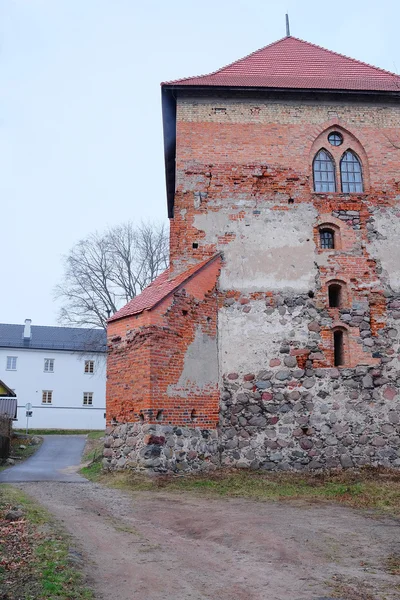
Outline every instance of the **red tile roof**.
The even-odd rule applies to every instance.
[[[400,92],[400,76],[326,49],[294,37],[286,37],[210,74],[163,83],[162,85],[249,87],[296,89],[320,89],[382,91]]]
[[[205,266],[220,256],[218,253],[212,257],[205,260],[191,267],[185,271],[179,274],[174,277],[170,277],[170,269],[168,268],[137,296],[113,315],[107,322],[111,322],[126,317],[141,313],[145,310],[150,310],[170,294],[172,293],[190,278],[196,274]]]

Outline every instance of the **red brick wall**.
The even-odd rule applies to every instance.
[[[216,283],[221,261],[217,259],[207,265],[172,295],[168,297],[153,309],[136,316],[129,317],[110,323],[108,327],[108,342],[109,346],[107,388],[107,424],[114,419],[118,422],[130,422],[137,421],[156,422],[157,416],[164,423],[209,427],[215,427],[218,420],[219,402],[218,382],[206,384],[192,381],[174,394],[184,370],[186,354],[198,330],[216,343],[217,306]]]
[[[327,284],[334,279],[344,280],[348,289],[347,301],[368,301],[371,314],[371,328],[374,335],[385,325],[386,301],[384,297],[380,266],[368,253],[368,224],[375,207],[394,207],[400,188],[398,170],[400,151],[394,147],[399,140],[400,115],[398,109],[389,104],[376,105],[353,102],[303,102],[294,100],[266,102],[246,98],[236,101],[223,98],[191,98],[184,96],[178,99],[177,146],[177,188],[175,202],[175,216],[171,223],[171,260],[176,269],[222,250],[235,238],[235,234],[222,231],[217,243],[206,242],[207,232],[194,226],[196,215],[231,210],[230,219],[251,218],[258,208],[268,207],[288,214],[292,206],[304,203],[313,206],[319,216],[308,236],[314,239],[319,281],[314,289],[319,307],[327,307]],[[312,163],[317,150],[327,148],[336,161],[337,193],[318,194],[313,191]],[[364,194],[341,194],[340,189],[339,159],[347,149],[352,149],[362,161]],[[354,326],[348,333],[348,366],[355,366],[360,361],[364,364],[376,364],[376,359],[365,353],[357,342],[360,332]],[[334,251],[320,250],[318,224],[327,222],[337,226],[341,246]],[[321,350],[325,350],[330,366],[333,360],[332,332],[330,328],[322,332]],[[345,139],[340,147],[332,147],[327,140],[328,133],[339,130]],[[342,211],[357,211],[359,215],[354,223],[335,217]],[[244,200],[249,206],[242,208]],[[233,288],[228,294],[236,294]],[[193,242],[199,245],[193,249]]]

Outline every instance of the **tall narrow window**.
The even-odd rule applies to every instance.
[[[334,249],[335,247],[335,241],[334,232],[332,229],[324,228],[320,230],[320,245],[322,249]]]
[[[314,190],[317,192],[336,192],[335,166],[333,160],[327,151],[321,149],[314,158],[313,166],[314,184]]]
[[[333,308],[340,307],[343,305],[343,301],[342,286],[339,284],[334,283],[330,285],[329,285],[328,289],[329,307]]]
[[[344,363],[344,340],[343,331],[339,330],[335,330],[333,334],[334,338],[333,337],[334,347],[334,366],[342,366]]]
[[[363,193],[363,186],[362,171],[360,161],[354,153],[350,151],[346,151],[342,157],[340,163],[340,167],[342,190],[343,193]]]

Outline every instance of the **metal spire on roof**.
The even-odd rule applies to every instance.
[[[285,16],[286,18],[286,37],[290,37],[291,34],[290,33],[289,16],[287,12]]]

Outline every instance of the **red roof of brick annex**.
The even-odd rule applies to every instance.
[[[289,36],[275,42],[241,59],[210,74],[167,82],[161,85],[194,86],[245,87],[292,89],[306,89],[384,91],[400,92],[400,76],[294,37]]]
[[[212,262],[221,255],[219,253],[203,261],[178,274],[174,277],[170,277],[170,268],[167,269],[159,276],[137,296],[107,320],[110,322],[126,317],[141,313],[145,310],[149,310],[155,307],[161,301],[180,287],[185,282],[200,271],[204,267]]]

